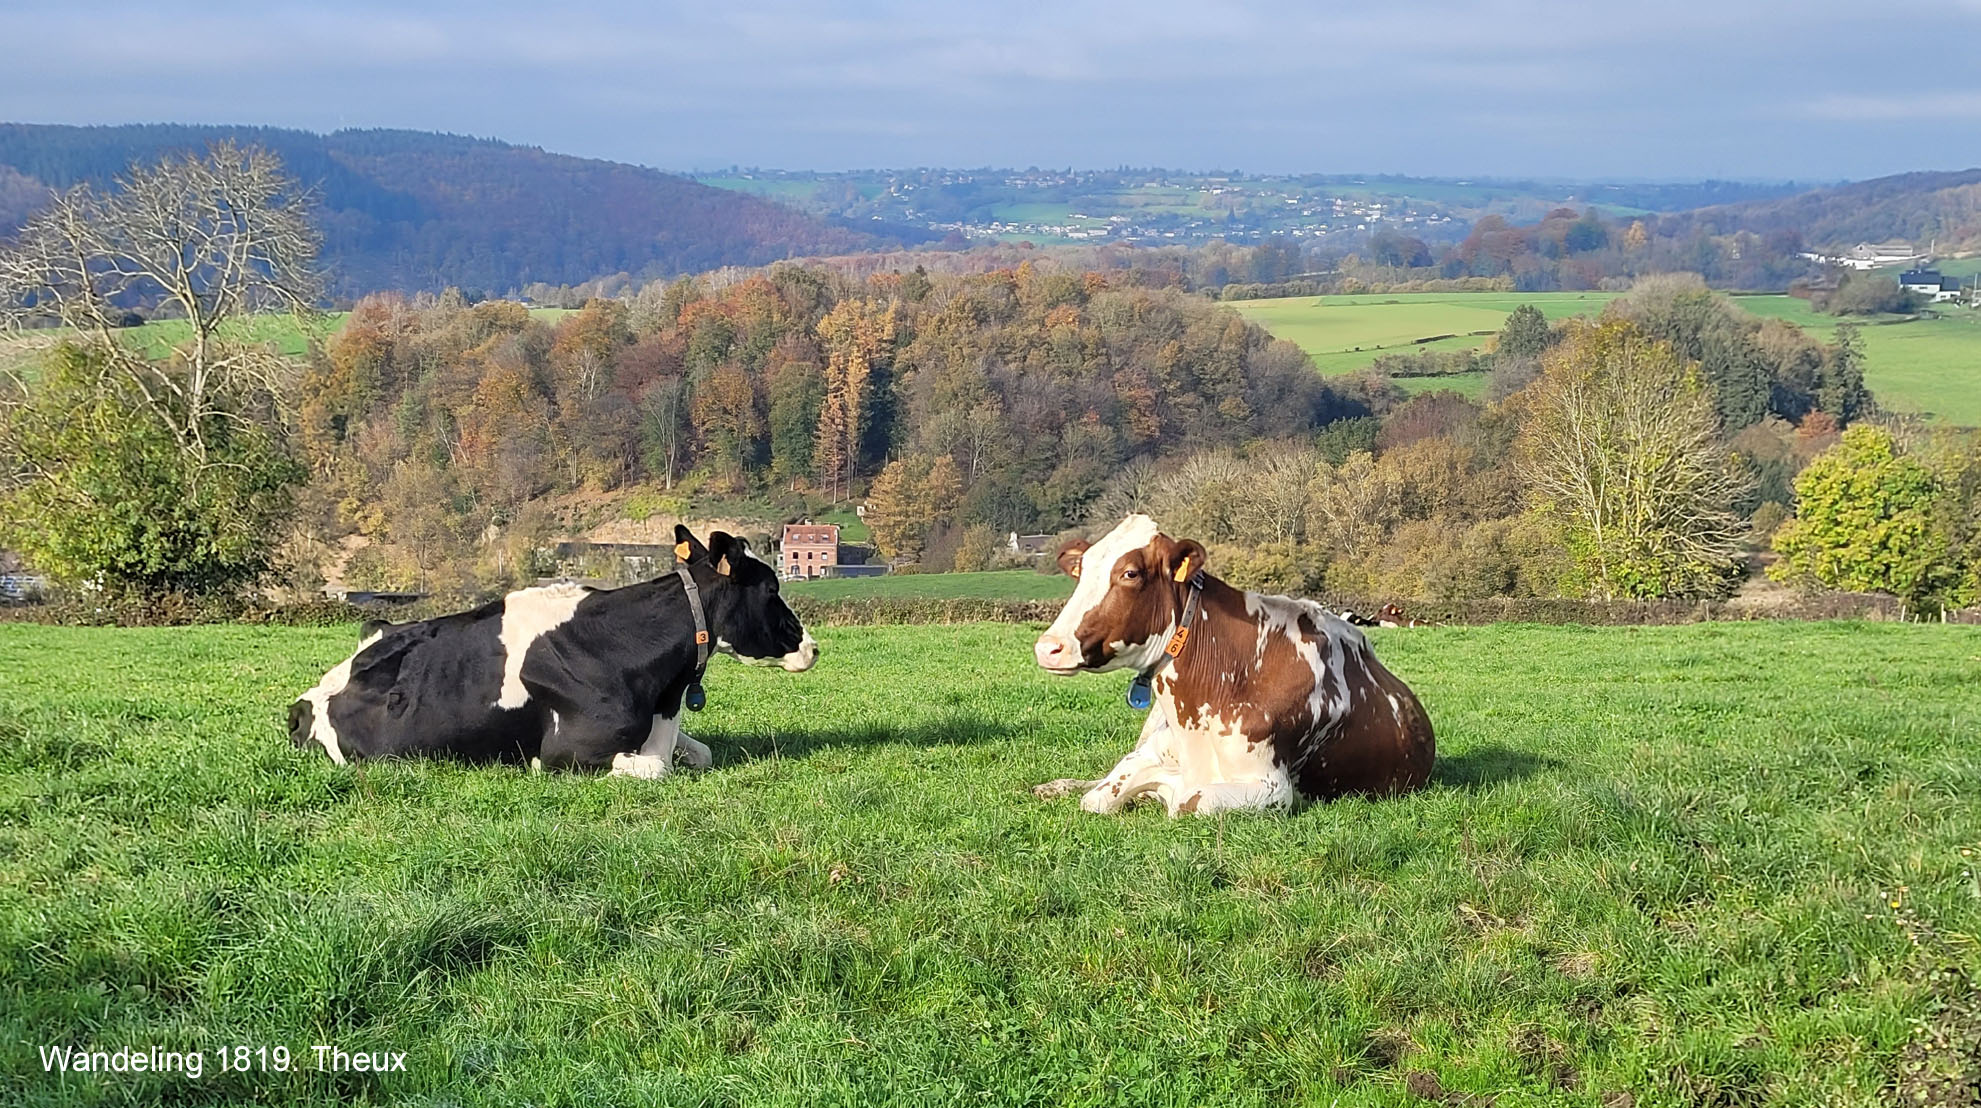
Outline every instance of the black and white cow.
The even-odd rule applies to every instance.
[[[710,750],[679,731],[684,698],[699,676],[693,603],[698,599],[713,650],[798,673],[814,665],[819,648],[779,595],[774,570],[751,555],[744,540],[716,531],[705,548],[686,528],[676,527],[677,553],[697,588],[689,590],[676,572],[625,588],[602,590],[568,584],[518,590],[472,611],[401,625],[367,623],[359,650],[294,702],[289,713],[290,736],[298,748],[316,744],[338,763],[386,756],[441,756],[476,762],[541,760],[545,768],[609,768],[612,773],[657,779],[671,770],[678,749],[684,765],[707,766]]]

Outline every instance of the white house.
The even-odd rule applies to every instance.
[[[1914,270],[1903,273],[1898,279],[1901,286],[1907,290],[1925,297],[1932,303],[1959,300],[1962,294],[1961,281],[1958,277],[1947,277],[1934,270]]]

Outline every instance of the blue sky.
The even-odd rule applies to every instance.
[[[390,126],[490,136],[564,152],[675,169],[745,165],[824,169],[913,165],[1233,168],[1242,170],[1660,179],[1731,178],[1825,180],[1981,164],[1981,0],[1685,0],[1620,4],[1501,0],[1472,3],[1193,2],[771,3],[348,3],[325,5],[210,2],[40,5],[4,16],[14,48],[0,74],[0,119],[45,123],[234,122],[311,128]]]

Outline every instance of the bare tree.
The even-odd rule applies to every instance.
[[[59,194],[23,227],[14,244],[0,253],[0,324],[9,329],[61,325],[102,359],[104,372],[123,375],[136,388],[150,414],[169,431],[196,470],[207,463],[208,440],[218,420],[249,418],[255,410],[286,410],[295,364],[248,335],[248,320],[258,313],[284,312],[308,321],[321,295],[315,265],[319,241],[306,216],[307,197],[267,151],[225,142],[200,155],[185,155],[134,168],[107,190],[83,184]],[[137,306],[183,320],[183,335],[162,352],[126,336],[125,319]]]
[[[1520,438],[1520,468],[1538,509],[1562,523],[1590,594],[1605,598],[1709,595],[1723,587],[1733,569],[1745,524],[1730,508],[1747,490],[1747,479],[1720,439],[1712,393],[1695,364],[1682,359],[1665,343],[1653,343],[1629,321],[1617,320],[1598,325],[1573,324],[1567,340],[1547,354],[1542,375],[1527,391],[1531,408]]]
[[[1285,442],[1261,451],[1252,463],[1250,479],[1235,484],[1231,506],[1233,524],[1238,540],[1259,543],[1295,540],[1306,534],[1308,486],[1319,470],[1320,459],[1314,450]]]

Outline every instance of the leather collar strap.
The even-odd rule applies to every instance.
[[[676,565],[676,572],[683,584],[685,595],[695,626],[694,640],[696,653],[695,667],[685,694],[684,701],[689,710],[700,711],[706,702],[701,682],[710,654],[710,637],[707,627],[697,585],[685,565]]]
[[[1137,675],[1130,684],[1126,701],[1134,710],[1148,710],[1153,702],[1151,679],[1166,665],[1172,662],[1182,651],[1189,637],[1191,625],[1199,609],[1205,574],[1200,568],[1189,578],[1189,592],[1179,624],[1162,653],[1155,661]]]

